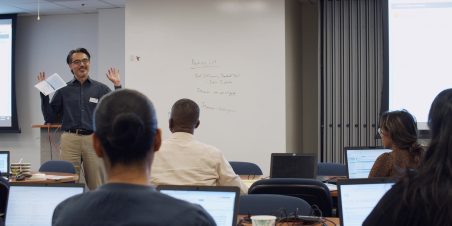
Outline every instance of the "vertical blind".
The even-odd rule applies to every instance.
[[[380,139],[376,139],[378,120],[381,109],[381,102],[383,82],[383,1],[379,0],[321,0],[321,7],[321,129],[321,146],[319,156],[323,162],[344,162],[344,147],[351,146],[377,146],[381,145]]]

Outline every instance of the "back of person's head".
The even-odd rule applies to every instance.
[[[173,127],[177,128],[186,129],[194,129],[197,125],[199,121],[200,109],[198,105],[193,101],[189,99],[181,99],[177,101],[176,101],[171,110],[171,118],[173,125]]]
[[[110,161],[112,166],[118,163],[126,164],[143,161],[152,149],[155,136],[157,132],[157,122],[155,110],[150,100],[145,96],[137,91],[126,89],[121,89],[104,96],[96,107],[94,115],[94,133],[100,140],[103,148]]]
[[[408,175],[400,182],[404,185],[403,200],[404,206],[394,211],[396,217],[401,211],[410,213],[402,217],[398,218],[398,223],[402,223],[412,219],[411,222],[417,222],[410,225],[449,225],[452,221],[452,197],[450,192],[452,185],[452,89],[448,89],[439,93],[435,98],[431,106],[428,117],[428,123],[432,135],[430,144],[425,154],[417,173]]]
[[[444,174],[441,176],[450,175],[447,179],[452,180],[452,89],[446,89],[438,94],[434,100],[431,106],[428,117],[428,124],[430,128],[432,137],[431,136],[431,141],[425,157],[425,167],[429,167],[429,170],[436,171],[442,170]]]
[[[391,139],[393,144],[400,149],[407,150],[413,154],[419,155],[423,152],[421,146],[417,143],[418,137],[418,133],[417,124],[415,119],[408,111],[404,110],[398,110],[396,111],[390,111],[386,112],[381,115],[380,120],[379,126]]]

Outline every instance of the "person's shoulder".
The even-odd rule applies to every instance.
[[[105,84],[101,82],[91,78],[89,78],[89,80],[93,85],[100,86],[106,88],[107,88],[109,87]]]
[[[91,192],[87,192],[87,193],[78,194],[70,197],[66,199],[59,204],[62,206],[66,206],[77,203],[78,202],[82,200],[87,196],[89,196]]]
[[[101,82],[91,79],[92,83],[91,83],[93,88],[96,90],[96,91],[101,93],[101,95],[104,95],[111,92],[111,89],[105,84]]]
[[[166,219],[162,219],[162,221],[165,221],[167,225],[177,225],[182,222],[186,225],[216,225],[212,218],[201,206],[193,204],[183,200],[176,199],[161,193],[157,193],[155,197],[158,201],[160,210],[165,212],[163,214],[169,217]]]
[[[379,157],[378,155],[377,161],[381,161],[384,160],[386,161],[392,159],[392,152],[384,152],[386,153],[382,153]]]
[[[223,152],[217,147],[213,145],[209,144],[203,144],[212,152],[218,154],[223,154]]]
[[[86,192],[85,194],[81,194],[75,195],[66,199],[57,205],[54,211],[54,217],[58,217],[62,215],[66,215],[71,213],[74,212],[74,209],[77,209],[78,203],[82,200],[85,195],[86,197]]]
[[[197,139],[196,138],[193,134],[191,137],[191,143],[195,145],[196,149],[201,150],[203,154],[211,154],[218,155],[222,154],[222,151],[220,149],[213,145],[206,143],[203,142]],[[175,134],[175,136],[187,136],[183,133],[178,133],[180,134]]]
[[[202,146],[204,150],[215,154],[222,154],[222,151],[218,148],[215,146],[211,144],[205,143],[201,141],[195,139],[194,142],[198,143],[197,144],[197,145]]]
[[[54,96],[63,95],[68,92],[72,92],[73,89],[75,85],[74,85],[72,81],[66,83],[67,85],[55,91]]]

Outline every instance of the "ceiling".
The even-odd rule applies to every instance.
[[[0,14],[9,14],[30,15],[38,15],[38,2],[39,4],[39,14],[42,15],[69,14],[94,13],[98,12],[99,9],[124,8],[126,0],[0,0]]]

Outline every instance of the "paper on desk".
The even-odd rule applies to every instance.
[[[330,191],[336,191],[337,189],[337,185],[335,184],[328,183],[324,183],[328,188]]]
[[[74,177],[72,176],[64,176],[50,175],[46,175],[46,178],[49,180],[58,180],[67,179],[71,179]]]
[[[35,85],[36,88],[46,96],[66,86],[67,85],[63,79],[56,73],[54,73],[49,77]]]

